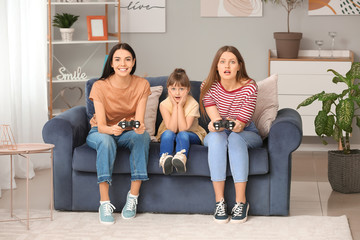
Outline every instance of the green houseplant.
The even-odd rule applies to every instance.
[[[62,13],[62,14],[57,13],[54,17],[54,18],[52,22],[54,27],[58,27],[60,30],[63,42],[64,41],[72,41],[72,38],[74,30],[74,29],[70,27],[77,21],[79,16],[74,15],[66,13]]]
[[[290,15],[293,10],[300,6],[303,0],[261,0],[266,3],[270,1],[274,4],[284,8],[287,13],[287,32],[274,32],[274,37],[276,41],[277,56],[280,58],[288,58],[290,59],[297,58],[299,50],[300,45],[300,41],[302,38],[302,33],[296,32],[290,32]]]
[[[340,94],[334,93],[328,93],[322,92],[314,95],[306,99],[298,105],[297,109],[311,104],[317,100],[322,102],[322,108],[318,113],[314,122],[316,134],[321,138],[323,143],[328,144],[324,137],[331,137],[335,140],[340,141],[343,150],[337,151],[328,151],[328,175],[330,184],[334,190],[345,193],[360,192],[360,150],[352,150],[350,146],[350,136],[353,130],[353,123],[360,128],[360,114],[356,112],[360,109],[360,62],[354,62],[349,70],[344,77],[333,69],[327,69],[335,75],[332,81],[335,84],[341,84],[346,87]]]

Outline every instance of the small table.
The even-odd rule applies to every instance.
[[[12,219],[5,220],[1,220],[0,222],[21,221],[26,220],[27,229],[29,230],[29,219],[40,219],[49,218],[53,221],[53,148],[56,147],[52,144],[38,143],[25,143],[21,144],[17,144],[15,149],[11,149],[5,148],[8,146],[0,146],[0,155],[10,155],[10,163],[11,167],[10,172],[11,172],[10,179],[11,193],[10,214]],[[50,195],[51,193],[50,212],[50,217],[30,218],[29,213],[29,161],[30,159],[29,154],[36,154],[38,153],[51,153],[51,188]],[[12,167],[13,169],[12,156],[14,155],[18,155],[22,157],[27,159],[27,166],[26,189],[26,198],[27,214],[27,218],[23,219],[19,218],[13,214],[13,193],[12,180],[13,176],[12,171],[13,173]]]

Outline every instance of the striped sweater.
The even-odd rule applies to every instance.
[[[250,121],[255,109],[258,90],[255,82],[253,79],[251,83],[240,88],[232,91],[228,91],[224,89],[220,82],[215,82],[209,90],[205,95],[203,99],[204,107],[216,106],[219,112],[220,116],[224,119],[235,119],[240,121],[246,124]]]

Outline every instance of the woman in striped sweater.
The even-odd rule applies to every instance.
[[[201,111],[206,114],[211,120],[208,126],[209,133],[204,140],[204,145],[208,147],[208,159],[211,177],[215,194],[216,205],[214,215],[214,220],[220,223],[227,223],[229,220],[226,203],[224,199],[224,194],[227,164],[227,155],[229,156],[229,160],[231,172],[234,182],[236,196],[235,205],[232,209],[231,214],[231,223],[242,223],[246,221],[249,208],[249,204],[246,199],[245,192],[248,178],[249,164],[248,148],[254,148],[262,146],[262,140],[255,125],[251,120],[256,105],[257,93],[257,87],[256,82],[249,77],[246,71],[244,60],[238,50],[232,46],[224,46],[218,50],[213,60],[209,75],[202,85],[200,99]],[[220,120],[230,120],[236,124],[232,129],[221,127],[217,130],[213,125]]]

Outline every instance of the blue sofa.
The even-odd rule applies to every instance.
[[[99,195],[96,172],[96,151],[87,146],[86,141],[87,134],[90,129],[89,120],[93,112],[93,104],[87,97],[95,79],[87,81],[86,90],[87,107],[79,106],[72,108],[50,120],[43,126],[43,138],[46,143],[51,143],[55,145],[53,161],[54,161],[54,205],[56,210],[81,211],[97,211],[99,204]],[[270,133],[260,148],[249,150],[250,160],[249,178],[247,188],[247,198],[250,203],[250,215],[289,215],[291,173],[291,156],[301,143],[302,135],[302,123],[299,113],[292,109],[281,109],[271,127]],[[199,145],[192,145],[190,149],[186,173],[182,174],[174,173],[165,177],[159,165],[159,143],[151,142],[150,146],[148,172],[150,180],[143,183],[139,199],[138,212],[175,213],[189,213],[212,214],[215,206],[214,194],[207,161],[207,147]],[[130,185],[129,153],[128,149],[118,149],[113,174],[113,183],[110,189],[110,197],[117,211],[121,211],[126,199],[126,195]],[[226,181],[225,197],[230,207],[234,204],[235,194],[231,175],[228,168],[228,177]],[[166,97],[166,83],[167,77],[148,77],[151,86],[163,85],[164,89],[159,101],[161,101]],[[199,99],[201,81],[192,81],[192,94],[195,99]],[[208,122],[201,117],[200,123],[206,130]],[[158,110],[156,125],[157,128],[161,121],[161,116]]]

